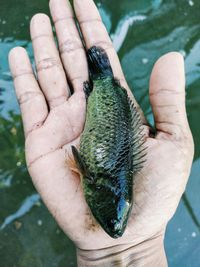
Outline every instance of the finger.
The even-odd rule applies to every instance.
[[[49,18],[44,14],[37,14],[32,18],[30,28],[33,45],[35,59],[39,82],[48,102],[51,109],[65,103],[70,94],[70,91],[67,82],[65,74],[53,36],[53,34]]]
[[[118,56],[112,44],[111,40],[103,23],[100,15],[97,8],[92,0],[74,0],[74,7],[77,19],[81,29],[84,39],[86,46],[88,49],[94,46],[98,46],[102,48],[107,52],[112,68],[114,75],[120,82],[120,83],[127,91],[129,96],[133,101],[135,105],[140,113],[143,124],[147,124],[145,117],[141,109],[133,96],[131,91],[128,86],[125,79]]]
[[[52,17],[54,22],[58,40],[59,44],[59,48],[62,59],[63,64],[67,74],[68,79],[72,84],[75,91],[82,90],[84,81],[88,80],[88,72],[87,61],[85,51],[81,40],[74,20],[74,16],[72,8],[68,0],[50,0],[50,9]]]
[[[103,23],[100,15],[97,8],[92,0],[75,0],[74,3],[74,7],[77,19],[81,29],[84,39],[86,46],[88,49],[93,46],[99,46],[103,48],[107,53],[109,57],[112,67],[114,75],[119,79],[122,85],[123,86],[127,88],[128,87],[124,77],[118,57],[113,47],[112,43],[105,27]]]
[[[14,82],[15,89],[18,101],[20,105],[22,116],[25,134],[27,136],[29,132],[33,131],[35,129],[40,127],[44,122],[48,114],[48,110],[44,96],[42,93],[34,76],[29,58],[25,49],[21,47],[16,47],[10,51],[9,56],[9,62],[12,75]]]
[[[183,58],[181,54],[175,52],[171,52],[161,57],[156,63],[153,69],[150,80],[150,100],[152,107],[156,125],[157,130],[175,136],[179,139],[185,130],[188,130],[188,125],[185,104],[185,83],[184,62]]]

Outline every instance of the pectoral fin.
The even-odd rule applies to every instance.
[[[81,171],[82,175],[86,175],[86,170],[85,165],[80,155],[80,154],[76,148],[77,147],[72,146],[71,149],[72,147],[72,152],[75,160],[77,164],[80,171]]]
[[[88,183],[94,183],[94,180],[89,173],[87,169],[83,160],[82,159],[80,154],[76,148],[77,147],[72,146],[72,151],[76,164],[77,164],[80,171],[83,177],[85,177],[86,180],[87,178]]]

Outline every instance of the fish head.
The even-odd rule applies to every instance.
[[[90,208],[93,215],[97,221],[105,231],[108,234],[113,238],[117,238],[122,236],[125,230],[132,205],[132,190],[129,190],[129,187],[123,182],[114,185],[111,181],[107,179],[99,178],[97,183],[91,184],[87,184],[84,189],[86,200]]]

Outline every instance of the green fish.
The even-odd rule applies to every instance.
[[[82,175],[82,182],[85,198],[94,217],[104,230],[113,238],[117,238],[122,236],[125,230],[132,206],[133,200],[133,188],[134,176],[142,167],[144,160],[145,153],[144,142],[144,136],[141,129],[141,120],[140,115],[133,103],[129,98],[125,89],[121,87],[120,82],[114,78],[112,69],[107,54],[102,48],[96,47],[92,47],[87,51],[90,74],[92,86],[86,82],[83,87],[87,97],[87,110],[85,126],[81,138],[79,151],[73,146],[72,151],[76,163]]]

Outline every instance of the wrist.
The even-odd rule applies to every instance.
[[[163,235],[145,241],[139,244],[133,246],[129,245],[120,245],[103,249],[97,250],[87,250],[77,249],[77,259],[79,267],[105,267],[103,266],[110,267],[134,267],[167,267],[167,263],[163,241],[164,237]]]

